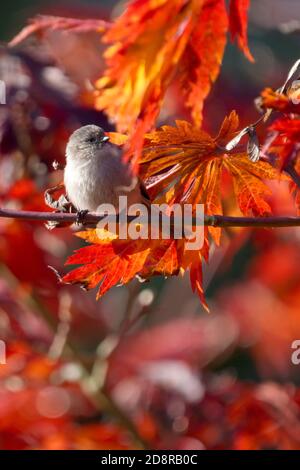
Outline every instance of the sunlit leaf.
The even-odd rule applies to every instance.
[[[254,61],[253,57],[250,51],[248,46],[247,33],[247,17],[248,11],[250,4],[250,0],[230,0],[230,15],[229,19],[231,36],[233,40],[236,40],[240,48],[244,53],[247,58],[251,61]]]
[[[131,131],[139,120],[147,122],[146,131],[152,126],[158,114],[167,88],[174,80],[181,84],[182,91],[186,97],[186,106],[191,109],[192,115],[197,123],[201,123],[203,103],[219,73],[225,47],[228,28],[228,16],[223,0],[142,0],[133,0],[105,35],[103,40],[110,45],[105,54],[107,66],[105,73],[96,83],[98,91],[96,99],[97,108],[105,111],[116,125],[119,131]],[[246,52],[246,7],[235,2],[231,7],[232,32]]]

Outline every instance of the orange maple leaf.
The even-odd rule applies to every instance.
[[[62,283],[79,284],[87,289],[92,289],[99,285],[97,298],[102,297],[112,286],[129,283],[137,274],[145,279],[149,278],[155,275],[173,276],[190,269],[190,274],[192,289],[197,292],[204,308],[208,309],[204,296],[202,284],[202,255],[207,258],[208,248],[206,239],[203,255],[200,251],[185,250],[185,241],[172,239],[162,240],[145,240],[141,239],[135,240],[121,240],[116,237],[103,238],[103,233],[98,237],[98,229],[91,229],[76,235],[93,244],[82,248],[69,257],[66,263],[68,265],[80,264],[83,265],[71,271],[62,278]]]
[[[219,73],[220,65],[222,61],[228,28],[228,17],[224,0],[133,0],[123,14],[116,21],[104,37],[105,42],[111,44],[105,54],[107,68],[104,74],[96,83],[98,91],[96,98],[96,107],[107,112],[110,118],[116,125],[120,132],[132,131],[132,129],[139,120],[146,121],[148,131],[158,114],[166,90],[173,79],[178,79],[187,98],[186,103],[192,111],[193,118],[200,125],[203,103]],[[241,25],[245,28],[245,14]]]
[[[299,90],[295,97],[295,93],[296,92],[292,93],[287,90],[287,94],[282,93],[275,91],[270,88],[265,88],[261,93],[260,97],[258,99],[258,104],[261,108],[265,109],[271,109],[285,113],[291,113],[300,114],[300,95]]]
[[[225,146],[236,134],[239,123],[238,115],[234,111],[224,120],[218,135],[214,138],[204,131],[185,121],[176,121],[176,127],[166,126],[146,135],[146,141],[143,156],[141,160],[141,174],[143,178],[151,180],[149,190],[152,197],[158,202],[166,202],[171,205],[175,203],[189,203],[194,206],[200,203],[205,204],[205,215],[222,214],[221,187],[221,178],[223,171],[227,171],[231,176],[233,183],[235,195],[241,212],[246,215],[262,216],[272,212],[266,199],[271,192],[263,180],[279,178],[279,172],[268,163],[263,161],[252,163],[249,159],[246,152],[231,154],[225,150]],[[208,227],[217,244],[220,240],[220,228]]]
[[[181,61],[179,73],[182,89],[186,97],[186,106],[191,109],[194,122],[200,126],[202,119],[202,113],[204,101],[210,92],[212,86],[219,74],[226,44],[226,39],[228,28],[228,18],[225,4],[223,0],[219,0],[214,2],[205,2],[199,16],[197,24],[191,34]]]

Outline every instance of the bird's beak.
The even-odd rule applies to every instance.
[[[100,140],[101,143],[105,143],[111,139],[107,136],[103,136]]]

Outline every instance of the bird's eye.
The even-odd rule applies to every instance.
[[[89,139],[88,137],[88,142],[92,143],[96,142],[96,137],[90,137]]]

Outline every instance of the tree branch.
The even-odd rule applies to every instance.
[[[300,217],[288,216],[253,217],[236,217],[216,215],[206,215],[204,218],[204,225],[218,227],[250,227],[264,228],[291,227],[300,226]],[[0,211],[0,218],[8,218],[32,221],[48,221],[74,224],[77,220],[77,213],[51,212],[46,212],[26,211],[7,209],[2,208]],[[104,219],[107,215],[94,213],[90,212],[83,216],[84,223],[89,224],[94,224]],[[129,223],[135,220],[137,216],[127,216],[127,222]],[[193,223],[197,226],[197,221],[193,218]]]

